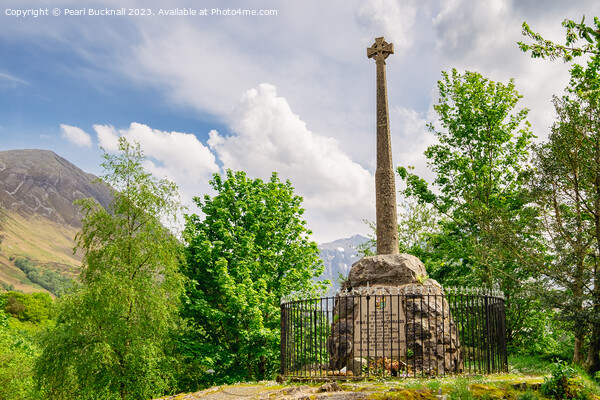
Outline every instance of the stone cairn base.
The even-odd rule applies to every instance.
[[[419,259],[407,254],[367,256],[354,264],[341,292],[336,296],[334,310],[334,319],[331,336],[327,339],[327,349],[330,361],[328,369],[352,376],[385,372],[393,376],[404,375],[442,375],[462,372],[462,362],[458,332],[451,315],[449,305],[440,284],[434,280],[427,278],[425,267]],[[403,342],[399,350],[397,344],[395,349],[372,351],[368,357],[366,349],[355,349],[355,320],[359,319],[364,311],[360,306],[361,298],[368,296],[382,296],[385,301],[398,302],[403,311],[404,322],[401,327],[402,332],[394,334]],[[391,329],[398,330],[398,323],[392,323],[386,334],[389,339]],[[370,340],[376,340],[376,333],[372,331],[369,335]],[[372,298],[369,304],[375,304]],[[382,322],[378,320],[381,330]]]

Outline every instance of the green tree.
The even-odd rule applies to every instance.
[[[430,254],[430,239],[440,231],[440,217],[436,210],[429,204],[419,203],[415,197],[403,199],[399,205],[398,212],[398,229],[399,249],[400,253],[407,253],[416,256],[426,263],[426,259]],[[376,248],[376,224],[372,221],[363,221],[370,227],[373,233],[369,235],[369,240],[358,246],[358,251],[364,256],[371,256],[375,254],[372,249]]]
[[[527,23],[523,21],[523,35],[528,37],[534,41],[531,45],[524,42],[518,42],[520,49],[525,52],[530,52],[532,58],[548,58],[552,60],[560,58],[567,62],[585,54],[596,56],[600,55],[600,21],[598,17],[594,17],[594,26],[589,26],[585,24],[585,15],[580,23],[577,23],[572,20],[565,19],[561,25],[566,29],[565,41],[564,45],[558,44],[543,38],[541,34],[532,31]],[[576,46],[580,40],[584,41],[583,45]]]
[[[23,400],[29,400],[39,398],[38,394],[35,390],[34,381],[34,364],[38,351],[34,343],[25,336],[21,334],[11,327],[9,323],[10,316],[2,310],[6,307],[7,297],[0,297],[0,399]]]
[[[210,381],[229,382],[270,377],[278,369],[280,329],[280,298],[295,291],[312,296],[325,286],[312,280],[323,272],[316,244],[309,239],[310,232],[302,218],[301,197],[294,195],[290,182],[282,183],[274,172],[269,182],[248,178],[244,172],[233,172],[228,170],[224,176],[216,174],[210,182],[217,194],[213,197],[207,196],[194,199],[204,215],[188,215],[185,233],[187,244],[187,268],[185,272],[191,281],[187,291],[188,300],[184,313],[192,322],[195,341],[188,347],[189,355],[196,360],[196,368],[201,372],[214,371],[214,376],[204,374],[199,385]]]
[[[598,264],[600,249],[600,20],[595,16],[594,27],[586,26],[583,19],[579,25],[569,19],[562,22],[566,30],[566,45],[559,45],[534,32],[524,23],[524,34],[534,39],[535,45],[520,44],[522,51],[531,51],[531,56],[569,61],[584,54],[590,55],[586,67],[574,63],[570,71],[571,78],[564,97],[553,99],[558,118],[547,141],[537,149],[537,166],[539,173],[535,187],[538,193],[538,204],[546,219],[546,226],[554,259],[544,270],[544,274],[554,289],[546,292],[545,297],[561,311],[561,316],[575,336],[574,362],[585,364],[590,372],[600,371],[600,269]],[[584,338],[589,331],[590,336],[587,358],[584,363]],[[575,47],[579,39],[584,40],[584,46]]]
[[[83,251],[83,263],[80,276],[81,288],[61,298],[58,304],[58,320],[56,328],[49,332],[43,344],[43,351],[37,363],[38,382],[49,399],[146,399],[164,392],[172,383],[170,355],[173,347],[171,338],[178,325],[178,306],[183,287],[179,266],[182,258],[182,245],[161,222],[176,215],[179,208],[176,185],[166,180],[159,180],[143,170],[144,155],[139,146],[130,144],[122,137],[119,142],[119,152],[115,155],[105,154],[103,166],[106,173],[100,181],[114,188],[114,198],[108,211],[89,198],[79,203],[83,211],[82,229],[76,238],[77,248]]]
[[[6,293],[0,294],[0,300],[4,302],[4,311],[20,321],[25,322],[30,322],[36,324],[46,323],[51,317],[52,309],[52,298],[46,293],[41,292],[30,294],[26,294],[12,291]]]
[[[574,362],[584,364],[583,348],[585,336],[591,326],[593,334],[587,359],[588,366],[594,371],[600,369],[600,361],[596,355],[600,350],[600,343],[596,343],[595,336],[600,333],[600,278],[597,274],[600,237],[600,120],[598,116],[600,109],[600,61],[595,56],[586,69],[576,65],[571,71],[572,79],[565,95],[554,100],[558,118],[547,141],[537,149],[537,162],[539,177],[536,181],[536,188],[539,194],[537,201],[546,218],[546,226],[555,259],[543,272],[555,289],[545,293],[547,299],[556,307],[562,310],[562,315],[575,335]]]
[[[419,202],[431,205],[440,215],[440,233],[430,236],[431,258],[428,263],[430,276],[447,284],[459,284],[497,286],[507,294],[509,339],[514,339],[522,333],[530,312],[529,301],[524,296],[523,283],[532,273],[527,267],[539,258],[539,248],[536,213],[528,204],[530,200],[524,182],[529,171],[527,167],[530,146],[533,135],[526,120],[528,109],[513,111],[521,97],[516,90],[512,80],[507,84],[493,82],[474,72],[459,73],[454,69],[451,74],[443,72],[443,80],[438,82],[439,102],[434,108],[439,117],[440,129],[430,123],[429,128],[439,141],[425,151],[429,166],[436,174],[432,189],[425,181],[406,168],[398,168],[399,175],[407,183],[402,195],[416,198]]]

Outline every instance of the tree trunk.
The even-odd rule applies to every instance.
[[[578,332],[575,337],[574,349],[573,358],[573,363],[577,364],[578,365],[583,365],[585,360],[584,355],[583,349],[584,339],[584,334]]]
[[[594,312],[592,320],[593,327],[586,365],[589,373],[593,375],[595,372],[600,371],[600,280],[600,271],[598,268],[598,260],[597,256],[600,251],[600,173],[597,171],[600,164],[600,144],[597,140],[594,147],[595,149],[594,159],[595,163],[595,178],[594,183],[595,195],[593,199],[594,211],[594,218],[596,242],[596,253],[594,257],[594,271],[593,308]]]
[[[595,372],[600,371],[600,327],[598,324],[594,324],[592,332],[588,354],[586,362],[586,369],[592,376]]]
[[[265,379],[266,371],[266,357],[262,356],[261,355],[258,365],[258,375],[261,380],[264,379]]]
[[[577,266],[574,278],[573,291],[573,297],[577,299],[576,308],[579,313],[583,313],[583,301],[584,279],[584,259],[585,255],[581,254],[578,258]],[[575,341],[574,346],[573,363],[583,366],[585,363],[585,356],[583,347],[588,324],[579,321],[574,328]]]

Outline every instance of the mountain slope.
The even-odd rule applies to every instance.
[[[91,183],[96,177],[83,171],[65,159],[48,150],[11,150],[0,152],[0,204],[4,209],[15,212],[25,217],[43,217],[60,224],[80,227],[81,216],[77,207],[73,204],[74,200],[84,198],[94,198],[104,206],[108,206],[111,196],[107,186]]]
[[[339,239],[331,242],[318,245],[320,252],[320,256],[323,261],[325,268],[324,272],[318,279],[320,280],[329,279],[332,284],[331,288],[328,292],[328,296],[334,293],[339,289],[339,285],[338,281],[340,277],[346,278],[353,263],[359,260],[360,256],[358,254],[357,247],[362,244],[368,241],[368,238],[360,235],[355,235],[349,238]]]
[[[29,281],[23,271],[16,267],[14,261],[20,258],[26,258],[35,262],[42,270],[47,269],[59,272],[64,275],[74,275],[81,262],[81,255],[73,253],[74,237],[81,226],[81,213],[73,203],[76,199],[92,197],[104,206],[108,206],[111,198],[111,192],[107,186],[91,182],[97,178],[83,171],[65,159],[48,150],[11,150],[0,152],[0,250],[0,280],[5,286],[29,292],[43,289]]]

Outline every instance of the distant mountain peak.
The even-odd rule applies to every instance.
[[[318,279],[320,280],[329,279],[332,284],[328,294],[331,295],[339,289],[338,280],[339,276],[347,277],[351,267],[360,257],[358,253],[357,247],[370,239],[358,234],[347,238],[338,239],[331,242],[325,243],[318,245],[320,252],[320,257],[323,261],[325,269],[323,273]]]
[[[78,207],[73,204],[75,200],[83,198],[95,198],[102,206],[108,206],[112,194],[107,186],[91,182],[97,177],[83,171],[62,157],[49,150],[27,149],[19,150],[0,151],[0,206],[7,210],[16,212],[25,217],[43,217],[55,222],[79,228],[81,216]]]

